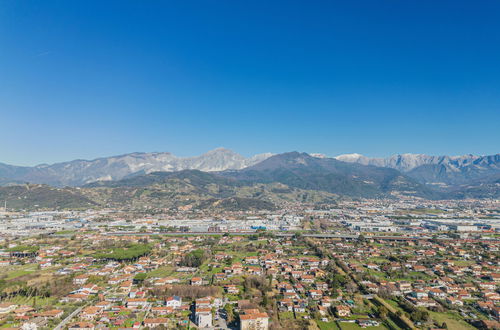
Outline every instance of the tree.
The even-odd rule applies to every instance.
[[[266,306],[270,303],[269,302],[268,298],[266,294],[264,294],[263,297],[261,304],[264,307],[268,307]]]
[[[141,283],[147,278],[147,274],[145,273],[139,273],[134,276],[134,281],[137,283]]]
[[[228,323],[230,323],[232,322],[234,318],[234,314],[233,305],[231,304],[227,304],[224,306],[224,310],[225,310],[227,315],[227,319]]]
[[[202,265],[203,263],[207,258],[207,256],[204,250],[199,249],[191,252],[184,256],[180,263],[181,266],[194,267],[198,267]]]
[[[347,283],[347,281],[346,277],[340,274],[336,273],[337,274],[333,274],[332,277],[329,278],[329,283],[333,289],[335,289],[339,288]]]
[[[386,319],[388,314],[388,311],[386,307],[384,306],[380,306],[379,309],[379,314],[382,319]]]

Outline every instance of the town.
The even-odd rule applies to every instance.
[[[0,2],[0,330],[362,330],[439,330],[500,329],[500,1],[96,1],[26,0]]]
[[[280,211],[229,212],[213,214],[191,210],[135,210],[119,209],[23,212],[5,209],[1,212],[0,287],[0,323],[3,328],[22,329],[282,329],[470,329],[474,328],[497,329],[500,325],[500,258],[500,202],[492,200],[428,201],[427,200],[347,200],[318,209],[305,205],[292,205]]]

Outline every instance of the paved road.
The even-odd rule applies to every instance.
[[[218,316],[218,320],[213,323],[215,323],[215,327],[216,329],[220,329],[229,330],[229,328],[226,321],[221,315],[217,309],[216,314]]]
[[[96,302],[91,300],[84,305],[80,307],[75,310],[58,324],[54,329],[55,330],[63,330],[65,325],[72,319],[81,312],[81,310],[93,303],[95,303]],[[112,289],[109,289],[104,292],[104,295],[108,294],[111,290]]]
[[[60,330],[64,329],[64,326],[74,317],[79,313],[80,313],[82,309],[86,307],[88,304],[85,305],[80,307],[75,310],[58,324],[54,329],[55,330]]]

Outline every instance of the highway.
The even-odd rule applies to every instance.
[[[226,234],[232,236],[245,236],[258,234],[257,232],[249,231],[244,232],[108,232],[104,235],[113,236],[150,236],[154,235],[169,236],[218,236]],[[405,241],[428,240],[434,239],[428,236],[423,237],[415,236],[398,236],[394,235],[374,236],[367,236],[364,234],[366,239],[384,240],[393,241]],[[359,238],[359,235],[355,234],[319,234],[316,233],[312,234],[301,234],[302,237],[333,239],[345,239],[350,240]],[[444,241],[478,242],[496,242],[500,241],[499,239],[465,239],[443,238],[437,238],[437,240]],[[295,233],[269,232],[278,237],[293,237]]]

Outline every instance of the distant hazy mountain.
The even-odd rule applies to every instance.
[[[191,188],[200,193],[207,194],[209,190],[218,192],[217,197],[231,197],[233,192],[258,184],[280,184],[290,189],[299,189],[305,191],[319,191],[331,194],[342,195],[354,197],[379,197],[388,196],[392,193],[433,198],[439,197],[437,193],[394,169],[348,163],[329,158],[318,158],[305,153],[291,152],[272,156],[254,165],[238,170],[230,170],[214,173],[208,173],[190,170],[175,172],[156,172],[145,175],[140,175],[116,181],[105,181],[92,183],[84,187],[90,188],[103,187],[114,188],[127,187],[131,188],[161,186],[172,186],[172,182],[188,182]],[[224,192],[229,192],[229,195],[220,195]]]
[[[431,156],[419,154],[409,154],[395,155],[388,158],[370,158],[357,154],[348,154],[335,157],[338,160],[346,162],[383,167],[394,168],[423,183],[448,186],[466,185],[485,178],[492,177],[500,172],[500,154],[485,156],[464,155],[462,156]]]
[[[323,155],[292,152],[275,155],[264,154],[246,158],[229,150],[220,148],[196,157],[181,158],[169,153],[135,153],[92,160],[78,160],[50,165],[25,167],[0,164],[0,186],[13,186],[0,188],[0,198],[16,202],[19,207],[32,207],[36,205],[60,205],[85,207],[89,205],[150,205],[208,207],[230,207],[267,208],[287,202],[325,203],[333,201],[339,196],[362,197],[381,197],[407,195],[429,198],[500,198],[500,154],[488,156],[434,156],[407,154],[393,156],[388,158],[369,158],[358,154],[342,155],[331,159]],[[39,184],[45,184],[57,187],[81,185],[82,189],[59,189]],[[19,185],[25,182],[39,185]]]
[[[32,183],[47,184],[55,186],[77,186],[97,181],[108,180],[118,180],[130,176],[160,171],[171,172],[189,169],[195,169],[207,172],[240,169],[253,165],[271,156],[271,154],[262,154],[246,158],[230,150],[219,148],[195,157],[179,157],[167,152],[145,153],[134,153],[117,156],[101,158],[93,160],[77,160],[49,165],[40,165],[33,167],[14,166],[0,163],[0,182],[6,183],[23,181]]]

